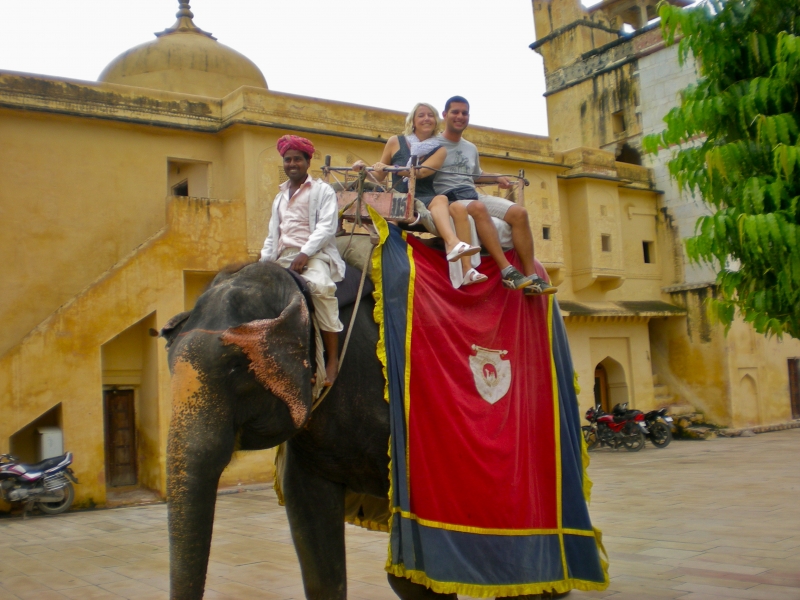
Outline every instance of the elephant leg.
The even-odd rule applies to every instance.
[[[291,532],[300,565],[306,597],[310,600],[345,600],[347,595],[344,530],[344,510],[345,486],[328,480],[306,469],[292,452],[292,443],[287,445],[285,470],[282,485]]]
[[[408,579],[403,577],[399,577],[392,574],[388,574],[388,581],[391,588],[401,600],[457,600],[457,594],[443,594],[435,592],[423,585],[415,583]]]
[[[200,600],[203,596],[211,542],[217,490],[220,475],[230,460],[234,445],[234,429],[227,406],[201,386],[195,388],[189,402],[175,392],[177,387],[173,384],[173,411],[168,438],[167,467],[168,520],[170,543],[170,597],[174,600]]]

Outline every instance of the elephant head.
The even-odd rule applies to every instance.
[[[242,449],[258,449],[272,447],[288,439],[300,430],[308,419],[312,400],[311,324],[307,304],[292,277],[281,268],[271,263],[255,263],[236,272],[218,275],[190,313],[182,313],[168,322],[160,334],[166,338],[172,379],[172,415],[168,440],[168,460],[167,464],[172,594],[174,598],[201,598],[209,552],[218,480],[232,454],[237,435]]]

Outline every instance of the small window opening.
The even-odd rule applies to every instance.
[[[184,196],[189,197],[188,179],[186,179],[172,187],[172,196]]]
[[[643,253],[644,263],[649,264],[655,263],[654,242],[650,241],[642,241],[643,249]]]
[[[602,234],[601,237],[601,248],[603,252],[611,252],[611,235]]]
[[[167,194],[174,196],[188,196],[205,198],[209,197],[210,167],[212,163],[194,160],[167,158]]]
[[[607,216],[607,207],[604,205],[600,205],[600,212],[601,216]]]
[[[626,126],[625,119],[623,111],[618,111],[612,114],[612,129],[615,134],[623,134],[626,130]]]
[[[548,198],[543,198],[542,201],[542,205],[543,209],[548,209],[549,207],[549,202]]]
[[[543,240],[550,240],[551,238],[550,226],[543,226],[542,230],[542,234]]]
[[[634,148],[627,143],[625,143],[620,148],[616,156],[616,161],[641,166],[642,164],[641,156],[638,150]]]

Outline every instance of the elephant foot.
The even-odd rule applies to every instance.
[[[457,594],[441,594],[433,591],[423,585],[414,583],[408,579],[403,577],[399,577],[392,574],[387,574],[388,581],[391,588],[401,600],[457,600]]]

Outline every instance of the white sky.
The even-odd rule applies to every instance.
[[[192,0],[195,24],[258,64],[272,90],[406,111],[419,101],[428,101],[441,110],[447,97],[458,94],[470,99],[473,124],[547,136],[542,59],[527,46],[535,40],[531,0],[304,0]],[[152,34],[174,24],[178,0],[0,0],[0,69],[94,81],[110,60],[133,46],[155,39]]]

